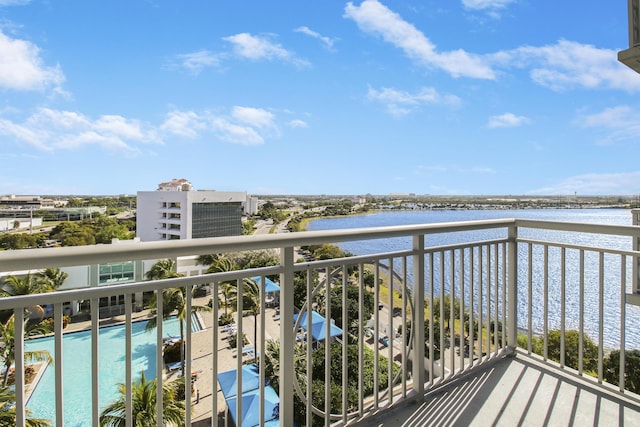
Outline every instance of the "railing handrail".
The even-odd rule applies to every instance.
[[[289,233],[177,240],[145,242],[125,242],[117,244],[55,248],[42,248],[14,251],[0,252],[0,271],[12,271],[45,268],[55,265],[60,267],[69,266],[99,264],[121,261],[125,258],[129,260],[145,260],[166,258],[169,252],[172,257],[198,254],[219,253],[309,245],[321,243],[399,237],[413,235],[478,230],[493,228],[508,227],[514,223],[514,219],[487,220],[381,227],[369,228],[360,228]]]
[[[164,259],[169,254],[174,257],[198,254],[218,253],[300,246],[331,242],[336,243],[353,240],[366,240],[399,237],[423,234],[430,234],[504,228],[512,226],[527,228],[546,228],[555,230],[622,235],[640,237],[640,227],[562,222],[507,218],[501,219],[393,226],[369,228],[361,228],[260,235],[223,237],[165,241],[143,242],[56,248],[43,248],[0,252],[0,271],[14,271],[47,268],[53,265],[60,267],[99,264],[128,260],[141,260]]]

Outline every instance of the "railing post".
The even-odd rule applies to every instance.
[[[279,410],[280,426],[285,427],[293,427],[293,401],[295,373],[294,368],[294,333],[293,329],[294,285],[294,247],[280,248],[280,261],[283,271],[280,275],[280,283],[281,287],[280,298],[280,370],[279,393],[280,405]]]
[[[517,346],[517,273],[518,267],[517,263],[518,255],[517,239],[518,235],[518,229],[516,225],[513,225],[508,228],[508,255],[507,266],[508,270],[507,297],[508,312],[507,325],[507,352],[512,354]]]
[[[425,278],[424,247],[425,240],[424,235],[415,235],[413,238],[413,274],[414,280],[413,284],[414,304],[414,309],[412,322],[413,338],[412,377],[412,389],[416,393],[416,399],[421,399],[424,394],[425,374],[425,344],[424,321]]]
[[[640,281],[639,277],[640,273],[640,257],[635,257],[632,264],[632,271],[633,289],[635,294],[640,294]],[[632,219],[632,225],[636,226],[640,225],[640,209],[631,209]],[[633,237],[632,240],[632,250],[636,252],[640,250],[640,237]]]

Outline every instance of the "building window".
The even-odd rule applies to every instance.
[[[107,264],[100,265],[99,270],[99,285],[117,283],[134,281],[134,265],[133,261],[127,261],[127,262]]]
[[[242,206],[240,202],[229,202],[227,203],[194,203],[192,206],[192,238],[198,238],[228,236],[242,235]]]

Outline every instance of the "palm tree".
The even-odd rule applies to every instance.
[[[154,427],[158,425],[156,419],[156,398],[157,383],[156,379],[147,381],[143,371],[140,380],[132,384],[132,412],[133,424],[137,427]],[[185,402],[178,397],[178,381],[164,383],[162,392],[163,398],[163,407],[162,414],[164,425],[185,426]],[[120,395],[117,400],[108,405],[102,412],[100,416],[100,425],[107,427],[124,427],[126,423],[126,384],[118,384]]]
[[[16,425],[15,391],[14,389],[4,386],[0,387],[0,426],[9,426]],[[25,422],[25,427],[51,427],[52,424],[50,420],[31,417],[31,411],[26,408],[25,413],[26,417]]]
[[[68,277],[68,273],[61,271],[59,268],[51,267],[37,273],[36,274],[36,278],[39,282],[52,291],[59,289]]]
[[[0,358],[3,360],[5,369],[2,380],[3,387],[7,385],[9,370],[15,359],[15,320],[13,315],[4,323],[0,323],[0,340],[2,344],[0,351]],[[23,353],[25,360],[31,362],[38,361],[45,362],[49,364],[53,361],[49,352],[45,350],[33,351]],[[50,332],[50,328],[42,323],[32,324],[26,323],[24,333],[25,337],[44,334]]]
[[[232,271],[238,270],[238,267],[232,259],[227,257],[217,257],[211,262],[210,267],[206,270],[205,274]],[[235,282],[233,281],[225,281],[220,284],[220,288],[224,302],[222,304],[225,308],[225,316],[228,315],[228,311],[229,301],[232,295]]]
[[[49,292],[55,290],[49,286],[50,284],[40,280],[28,273],[25,277],[14,276],[16,275],[7,276],[0,287],[0,296],[8,297],[10,296],[27,295],[36,294]],[[45,310],[39,305],[28,307],[27,312],[37,312],[42,319]]]
[[[186,288],[168,288],[162,290],[162,297],[163,303],[162,305],[163,319],[170,317],[173,312],[177,312],[176,316],[179,321],[180,329],[180,342],[184,344],[184,323],[189,315],[195,312],[203,312],[212,310],[206,306],[192,305],[190,314],[187,311]],[[175,271],[175,261],[168,259],[156,262],[146,274],[147,279],[152,280],[158,280],[182,276]],[[146,325],[146,330],[154,329],[157,325],[157,316],[148,321]],[[181,358],[182,370],[184,373],[184,345],[181,345]],[[153,308],[157,308],[157,297],[149,304]]]
[[[210,266],[219,258],[219,254],[207,254],[203,255],[199,255],[196,260],[196,265],[199,265]]]
[[[150,270],[145,273],[145,277],[149,280],[161,280],[171,278],[180,277],[181,275],[177,273],[176,268],[176,264],[175,260],[171,259],[167,259],[163,260],[159,260],[152,266]]]
[[[249,314],[253,315],[254,319],[254,338],[253,342],[255,347],[257,340],[257,328],[258,316],[260,312],[260,285],[252,279],[244,278],[242,281],[242,303],[243,311],[242,316]],[[237,308],[237,287],[235,290],[235,294],[232,298],[232,304]],[[255,356],[255,360],[257,360],[257,352],[254,352]]]

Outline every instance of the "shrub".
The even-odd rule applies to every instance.
[[[181,356],[180,341],[178,341],[173,343],[169,344],[164,347],[164,362],[168,364],[178,362],[181,360]]]
[[[219,318],[218,325],[221,326],[222,326],[234,323],[234,319],[232,314],[228,313],[226,314],[222,314]]]

